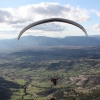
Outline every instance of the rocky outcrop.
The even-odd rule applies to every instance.
[[[93,86],[100,85],[100,75],[81,75],[78,77],[78,81],[76,83],[77,86]]]

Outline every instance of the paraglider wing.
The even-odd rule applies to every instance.
[[[51,22],[62,22],[71,24],[76,26],[80,28],[86,35],[87,37],[87,33],[84,27],[81,25],[71,20],[60,18],[49,18],[51,19],[46,19],[42,20],[32,23],[27,26],[20,32],[18,36],[18,40],[19,40],[21,36],[24,32],[30,28],[40,24]]]

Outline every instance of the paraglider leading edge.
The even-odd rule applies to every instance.
[[[38,21],[35,22],[30,24],[21,30],[21,31],[18,36],[18,40],[19,40],[22,34],[27,30],[32,27],[36,26],[40,24],[51,22],[62,22],[74,25],[75,26],[76,26],[82,30],[85,34],[87,37],[87,32],[83,26],[74,21],[66,19],[60,18],[49,18],[51,19],[46,19]]]

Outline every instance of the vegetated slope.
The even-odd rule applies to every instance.
[[[10,88],[17,89],[21,88],[20,87],[20,85],[10,81],[5,80],[4,78],[0,77],[0,100],[6,100],[10,99],[11,95],[12,97],[12,92]]]
[[[12,57],[16,57],[16,59],[18,58],[23,61],[28,60],[26,61],[31,61],[35,62],[40,61],[60,60],[68,60],[72,59],[85,58],[96,59],[100,59],[100,55],[99,51],[100,53],[100,48],[99,46],[93,47],[67,47],[63,46],[61,47],[57,46],[59,47],[43,47],[39,48],[31,49],[16,51],[12,52],[7,55],[6,55],[5,59],[7,59],[7,56],[9,60],[9,57],[14,58]]]
[[[23,96],[24,100],[26,96],[28,98],[34,98],[34,93],[38,95],[38,98],[43,97],[47,97],[49,96],[58,98],[56,99],[61,99],[65,100],[69,98],[73,100],[72,98],[80,98],[79,100],[83,97],[89,98],[88,97],[88,95],[92,95],[92,90],[94,93],[94,89],[96,89],[100,88],[100,71],[99,69],[100,61],[98,58],[97,60],[91,59],[76,59],[72,60],[59,61],[45,62],[31,62],[33,61],[27,62],[26,60],[24,61],[8,62],[0,64],[0,72],[3,78],[5,75],[5,79],[7,78],[11,79],[11,81],[17,82],[21,85],[24,81],[24,86],[19,89],[18,87],[18,92],[15,91],[13,95],[14,96],[20,96],[21,99]],[[60,78],[58,80],[57,86],[53,86],[51,82],[50,81],[51,77],[56,77]],[[97,90],[93,95],[94,95],[100,94]],[[84,95],[84,91],[86,91],[85,93],[90,93],[91,91],[91,94],[85,94]],[[87,100],[87,99],[83,99],[81,100]],[[98,98],[100,95],[97,97],[94,98]],[[21,91],[21,95],[20,93],[19,91]],[[92,99],[88,99],[89,100],[91,100]],[[10,88],[12,88],[11,86]],[[11,100],[13,100],[12,98]]]
[[[50,96],[52,99],[53,97],[59,100],[59,99],[66,100],[77,100],[75,99],[84,100],[93,100],[90,98],[94,98],[99,100],[100,96],[100,93],[98,89],[100,88],[100,61],[100,55],[99,57],[100,51],[100,47],[98,46],[94,46],[96,47],[51,47],[35,49],[21,50],[14,52],[14,51],[9,53],[0,55],[0,74],[2,78],[9,79],[13,82],[15,82],[20,85],[19,86],[23,84],[23,86],[17,89],[16,88],[14,89],[13,87],[13,95],[11,96],[11,100],[16,97],[17,98],[22,99],[20,98],[27,99],[33,99],[35,94],[36,95],[38,99],[45,99]],[[58,77],[59,79],[57,85],[58,86],[53,86],[51,82],[50,81],[51,77]],[[50,56],[48,58],[44,55]],[[10,86],[11,90],[13,85]],[[95,88],[98,91],[94,91]],[[89,93],[90,94],[85,94],[85,93]],[[56,58],[60,57],[59,58],[59,59]]]

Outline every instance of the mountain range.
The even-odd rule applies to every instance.
[[[25,37],[21,37],[20,40],[17,40],[17,38],[12,39],[8,39],[0,40],[0,50],[3,51],[8,50],[23,49],[27,49],[36,47],[40,47],[55,46],[100,46],[100,36],[86,36],[88,37],[84,36],[69,36],[62,38],[54,38],[42,36],[23,36]]]

